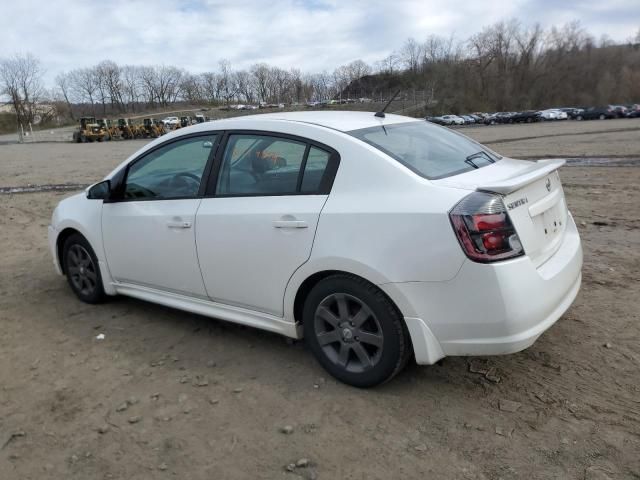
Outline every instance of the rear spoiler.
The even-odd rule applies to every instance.
[[[534,162],[529,170],[519,174],[513,177],[490,184],[484,184],[477,187],[477,191],[486,191],[498,193],[505,195],[517,190],[539,179],[560,168],[566,163],[566,159],[545,159]]]

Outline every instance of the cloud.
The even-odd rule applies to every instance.
[[[624,40],[634,35],[640,25],[636,0],[583,1],[485,0],[478,2],[451,0],[356,0],[352,1],[324,0],[241,0],[231,1],[207,0],[113,0],[97,3],[68,0],[48,1],[20,0],[3,4],[3,41],[0,45],[0,58],[20,52],[31,52],[42,60],[49,80],[61,71],[93,65],[104,59],[111,59],[120,64],[160,64],[175,65],[194,72],[215,70],[220,59],[229,59],[234,68],[245,68],[256,62],[265,62],[285,68],[298,68],[304,71],[333,70],[336,66],[358,59],[373,63],[399,48],[407,37],[423,39],[430,34],[466,38],[483,27],[501,20],[516,17],[527,23],[540,22],[544,28],[577,19],[596,37],[606,34],[616,40]]]

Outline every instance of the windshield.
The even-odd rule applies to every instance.
[[[371,145],[387,154],[420,175],[429,179],[439,179],[468,171],[488,165],[500,159],[499,155],[474,141],[449,129],[434,125],[428,122],[417,121],[383,126],[379,126],[347,132],[351,135]]]

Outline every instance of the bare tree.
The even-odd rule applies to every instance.
[[[422,47],[414,38],[410,38],[405,41],[403,46],[400,51],[400,57],[402,62],[406,69],[413,73],[417,73],[421,57],[422,57]]]
[[[203,96],[208,103],[213,103],[219,100],[220,96],[219,82],[218,75],[212,72],[206,72],[200,75],[201,80],[200,82]]]
[[[393,52],[381,60],[376,64],[377,70],[382,73],[391,75],[395,73],[400,63],[399,57],[397,53]]]
[[[121,69],[114,61],[106,60],[97,65],[97,74],[99,77],[99,84],[101,84],[106,91],[111,104],[112,108],[120,112],[125,111],[124,98],[124,84],[122,80]]]
[[[219,62],[220,73],[218,77],[219,90],[223,98],[225,103],[228,105],[235,96],[237,92],[236,86],[234,81],[230,61],[224,59]]]
[[[71,98],[72,93],[72,79],[70,74],[63,72],[56,76],[55,80],[55,84],[58,91],[65,103],[67,107],[69,114],[70,118],[75,121],[75,117],[74,117]]]
[[[135,111],[137,105],[140,101],[142,94],[142,85],[140,68],[132,65],[125,65],[121,70],[122,80],[123,102],[125,105],[125,111],[132,110],[130,111]]]
[[[83,103],[89,103],[92,113],[95,117],[96,112],[95,109],[95,104],[98,88],[93,68],[80,68],[82,69],[77,69],[70,72],[72,88],[73,88],[79,101]]]
[[[203,91],[201,83],[201,78],[192,74],[185,74],[182,78],[180,87],[182,98],[186,101],[193,104],[197,104],[203,102],[204,98]]]
[[[235,89],[244,102],[249,103],[254,103],[254,92],[252,78],[250,73],[245,70],[241,70],[234,73],[232,82],[235,82]]]
[[[42,81],[43,72],[40,65],[40,61],[30,53],[23,56],[17,55],[11,58],[0,60],[0,93],[9,97],[14,110],[16,114],[18,124],[26,127],[28,124],[33,122],[34,118],[38,113],[38,104],[42,99],[44,92]]]
[[[257,95],[259,101],[266,102],[268,94],[270,78],[270,70],[268,65],[264,63],[255,64],[251,67],[250,72],[253,79],[254,89]]]

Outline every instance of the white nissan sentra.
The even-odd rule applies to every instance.
[[[364,388],[390,380],[413,355],[418,364],[432,364],[447,355],[489,355],[513,353],[528,347],[569,308],[581,285],[582,252],[577,228],[567,207],[558,172],[563,160],[525,161],[505,158],[462,135],[427,122],[401,116],[356,112],[304,112],[261,115],[204,123],[171,133],[148,144],[121,164],[101,182],[61,202],[54,211],[48,237],[56,268],[82,302],[98,303],[110,295],[120,294],[305,340],[320,364],[340,381]]]

